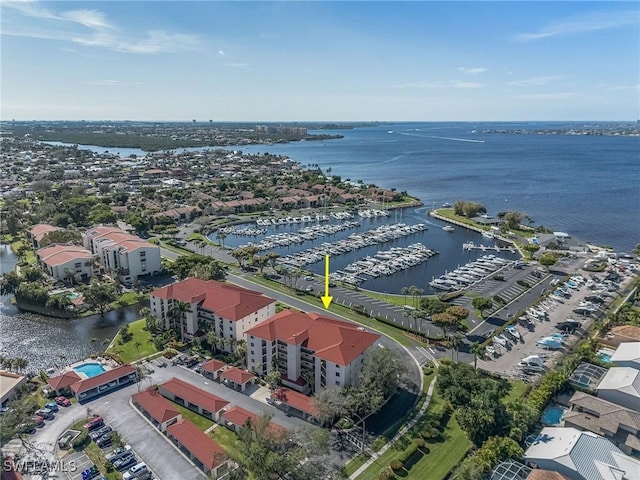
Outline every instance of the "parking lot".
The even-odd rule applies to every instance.
[[[519,341],[505,336],[508,340],[505,346],[494,344],[496,352],[494,356],[489,356],[486,360],[478,359],[478,366],[485,370],[497,373],[504,376],[526,380],[532,380],[552,368],[571,345],[577,342],[597,317],[606,307],[613,297],[605,297],[605,301],[599,305],[597,310],[589,314],[579,314],[574,311],[587,297],[593,296],[593,290],[586,285],[594,283],[590,275],[582,275],[585,280],[582,285],[571,291],[569,298],[549,297],[535,304],[535,310],[546,312],[546,316],[542,320],[529,316],[535,321],[527,327],[524,326],[525,322],[515,323],[516,327],[521,337]],[[531,355],[538,356],[544,360],[544,369],[540,371],[528,370],[517,365],[524,358]],[[563,347],[558,349],[551,349],[537,343],[544,338],[563,333]],[[574,331],[561,330],[557,325],[569,319],[573,320],[579,324],[580,328]],[[618,289],[623,289],[631,279],[630,275],[621,278]],[[605,275],[600,273],[597,278],[602,279]]]

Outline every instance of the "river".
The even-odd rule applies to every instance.
[[[10,303],[11,296],[0,296],[0,355],[7,357],[23,357],[29,360],[27,371],[37,371],[51,367],[61,366],[86,358],[91,354],[103,351],[122,325],[138,319],[138,313],[142,305],[137,305],[123,308],[100,315],[99,314],[77,319],[59,319],[21,311]],[[0,274],[13,270],[17,262],[17,258],[8,245],[0,244]],[[96,341],[92,342],[93,337]]]

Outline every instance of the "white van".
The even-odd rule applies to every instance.
[[[150,473],[147,466],[144,462],[140,462],[132,467],[123,474],[123,480],[128,480],[148,478]]]

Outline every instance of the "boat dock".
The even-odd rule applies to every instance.
[[[496,245],[490,246],[485,245],[481,244],[477,245],[473,242],[467,242],[463,244],[463,250],[479,250],[486,251],[490,250],[498,252],[502,252],[505,251],[513,253],[517,253],[517,250],[513,247],[500,247]]]

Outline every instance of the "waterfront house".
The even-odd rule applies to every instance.
[[[86,231],[83,235],[83,242],[85,247],[98,257],[105,270],[125,284],[131,284],[136,279],[141,276],[158,274],[161,270],[161,263],[160,248],[147,242],[140,238],[115,227],[97,226]]]
[[[640,342],[626,342],[620,344],[613,355],[611,357],[611,362],[618,367],[627,367],[640,370]]]
[[[604,376],[596,388],[598,397],[608,401],[628,408],[640,413],[640,370],[628,367],[611,367]]]
[[[181,332],[185,338],[191,338],[198,332],[214,330],[217,337],[238,341],[244,339],[246,330],[275,315],[275,300],[265,296],[261,293],[233,285],[211,280],[207,281],[194,278],[188,278],[179,282],[155,290],[150,293],[150,307],[152,314],[162,321],[167,329],[174,328]],[[190,306],[181,319],[171,313],[176,301],[185,302]]]
[[[203,416],[217,422],[224,411],[229,404],[229,402],[189,383],[174,377],[158,386],[158,391],[162,396]]]
[[[569,399],[571,410],[564,415],[564,426],[587,430],[606,437],[626,454],[640,458],[640,413],[607,401],[589,394],[578,391]]]
[[[26,376],[4,370],[0,370],[0,405],[4,405],[7,401],[16,397],[16,392],[19,386],[26,383]]]
[[[49,275],[58,280],[63,281],[67,281],[72,278],[76,281],[85,281],[91,278],[96,273],[95,256],[88,250],[82,247],[73,245],[63,245],[55,244],[39,249],[36,253],[39,261],[44,267]]]
[[[60,396],[70,394],[71,390],[70,389],[71,385],[81,380],[81,378],[73,369],[68,371],[64,372],[57,376],[49,378],[47,381],[48,384],[55,393],[56,396]]]
[[[268,320],[246,331],[247,341],[247,362],[249,369],[260,375],[266,375],[272,370],[277,368],[281,375],[283,385],[303,393],[315,391],[331,386],[349,386],[358,382],[366,352],[372,347],[381,336],[360,330],[352,324],[316,314],[284,310]]]
[[[578,480],[614,480],[618,479],[635,480],[640,480],[640,461],[626,455],[607,439],[591,432],[584,432],[573,428],[545,427],[526,451],[524,456],[525,462],[531,466],[560,473],[569,479]]]
[[[52,225],[46,224],[35,224],[32,228],[28,230],[28,237],[32,244],[33,248],[40,248],[40,243],[44,236],[51,232],[61,230],[60,228]]]
[[[182,416],[178,409],[155,390],[153,389],[148,389],[132,395],[132,404],[148,419],[152,422],[155,427],[163,433],[169,426],[181,420]]]
[[[206,474],[216,479],[225,473],[227,461],[225,453],[222,447],[216,442],[196,427],[193,423],[186,419],[182,419],[167,428],[167,436],[192,462]]]

